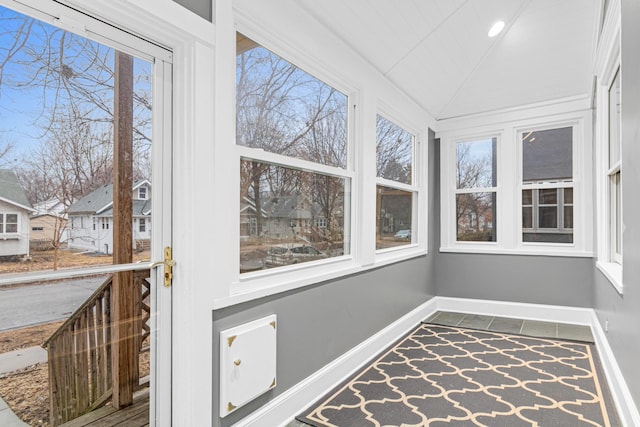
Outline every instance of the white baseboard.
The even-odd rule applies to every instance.
[[[623,375],[615,359],[615,357],[604,332],[594,311],[593,313],[591,326],[603,369],[607,378],[608,384],[619,416],[623,425],[631,427],[640,426],[640,415]]]
[[[624,426],[640,426],[640,416],[608,342],[593,309],[494,301],[443,297],[434,297],[376,334],[325,366],[272,400],[255,412],[236,423],[233,427],[285,426],[292,418],[347,378],[382,350],[404,335],[421,321],[436,311],[451,311],[554,322],[587,325],[591,326],[607,380],[620,417]]]

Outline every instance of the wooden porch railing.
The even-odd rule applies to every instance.
[[[112,396],[112,353],[112,288],[113,274],[109,276],[104,282],[42,346],[48,350],[48,363],[51,425],[56,426],[71,420],[100,407],[109,402]],[[133,286],[141,291],[134,293],[134,318],[136,335],[134,339],[139,353],[149,351],[148,340],[150,329],[148,322],[150,315],[150,281],[150,269],[133,272]],[[132,379],[132,388],[138,388],[140,380],[138,361],[137,356],[135,362],[137,368]]]

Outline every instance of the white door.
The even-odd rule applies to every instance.
[[[172,116],[171,112],[172,52],[56,2],[33,0],[28,5],[8,0],[0,0],[0,43],[2,47],[0,89],[0,172],[11,181],[0,189],[0,255],[3,248],[12,251],[12,256],[0,258],[0,292],[0,312],[4,311],[3,302],[11,304],[16,313],[0,331],[56,322],[70,315],[110,273],[127,270],[140,271],[151,269],[150,362],[150,425],[158,425],[157,420],[171,420],[171,286],[165,286],[165,249],[172,246]],[[114,150],[113,146],[116,78],[114,59],[116,50],[133,58],[131,103],[132,107],[132,219],[132,252],[131,262],[113,264],[113,218],[118,215],[113,206]],[[9,303],[8,289],[35,290],[41,294],[53,290],[51,298],[78,297],[60,312],[39,314],[36,309],[20,307],[31,297],[18,295]],[[147,182],[148,189],[138,191],[136,185]],[[50,306],[64,305],[52,299]]]

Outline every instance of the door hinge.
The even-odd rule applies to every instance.
[[[173,268],[176,264],[176,261],[172,259],[172,247],[167,245],[164,249],[164,260],[162,261],[155,262],[150,265],[150,268],[154,268],[160,266],[160,265],[164,266],[164,286],[169,288],[172,284],[173,272],[172,273]]]

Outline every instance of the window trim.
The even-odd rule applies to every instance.
[[[9,239],[18,237],[21,233],[21,215],[19,212],[11,211],[2,211],[0,214],[1,219],[0,222],[2,228],[0,232],[0,236],[5,239]],[[6,229],[8,224],[15,224],[16,228],[16,232],[8,232]],[[7,218],[8,215],[16,215],[16,222],[12,222],[8,223]]]
[[[519,246],[523,248],[534,246],[534,247],[545,246],[563,248],[571,248],[576,247],[576,239],[580,238],[576,235],[580,228],[576,226],[577,221],[576,214],[578,210],[574,207],[581,205],[576,200],[576,173],[579,169],[579,162],[581,155],[579,136],[579,128],[582,124],[578,121],[561,121],[530,127],[518,127],[516,133],[517,157],[518,155],[517,168],[517,185],[518,191],[516,208],[520,214],[518,225],[519,230],[518,241]],[[567,188],[572,188],[574,200],[572,204],[574,216],[573,221],[573,227],[565,230],[571,230],[573,242],[569,243],[539,242],[525,242],[523,236],[525,229],[522,223],[522,190],[529,190],[554,189],[558,190]],[[570,180],[559,180],[556,182],[546,182],[526,184],[523,183],[523,149],[522,138],[523,134],[533,131],[540,131],[557,129],[568,127],[572,127],[572,176]],[[558,227],[555,229],[549,229],[548,233],[562,233],[563,228]],[[560,214],[560,199],[556,202],[558,219]],[[533,206],[537,205],[534,200]],[[564,214],[564,205],[562,211]]]
[[[497,123],[466,128],[462,121],[461,131],[452,128],[437,135],[441,140],[441,252],[450,253],[473,253],[584,257],[593,257],[592,238],[592,214],[588,208],[591,199],[589,191],[591,184],[590,170],[591,164],[591,139],[589,131],[591,124],[591,115],[589,110],[583,109],[558,112],[556,105],[537,108],[531,119],[525,114],[510,120],[495,119]],[[530,242],[522,243],[522,149],[520,145],[520,136],[523,131],[550,129],[573,126],[573,137],[574,243],[568,244]],[[498,242],[457,242],[455,231],[455,200],[453,191],[456,187],[455,178],[456,143],[497,137],[497,190],[496,195],[497,224],[496,226]]]
[[[414,235],[419,236],[418,240],[412,244],[375,252],[375,186],[376,182],[375,161],[375,114],[379,112],[414,135],[414,164],[427,165],[427,139],[429,123],[411,102],[397,99],[392,95],[393,104],[388,104],[372,95],[372,88],[366,85],[358,87],[345,80],[338,69],[331,70],[325,61],[316,60],[288,40],[280,38],[271,31],[265,32],[258,22],[253,21],[235,10],[236,25],[233,29],[233,42],[235,46],[235,31],[239,32],[255,41],[265,48],[347,96],[348,158],[345,169],[331,167],[239,145],[231,140],[225,149],[225,153],[234,154],[238,164],[227,169],[238,181],[240,159],[262,161],[282,166],[349,178],[351,198],[349,216],[351,254],[310,263],[302,263],[283,269],[277,268],[239,274],[239,258],[229,265],[229,284],[212,303],[215,308],[220,308],[364,271],[397,262],[425,255],[427,246],[427,173],[413,170],[414,185],[419,189],[419,200],[413,203]],[[232,74],[228,69],[225,81],[235,86],[235,66]],[[234,235],[240,235],[240,220],[235,213]],[[229,32],[226,43],[232,43]],[[363,96],[362,91],[366,91],[367,96]],[[398,183],[389,183],[395,187]]]
[[[377,117],[380,116],[389,122],[411,135],[411,183],[409,184],[377,176],[377,164],[375,170],[375,190],[376,194],[379,186],[390,188],[407,192],[412,194],[411,217],[411,241],[404,245],[400,245],[391,247],[378,249],[376,243],[375,248],[375,256],[377,260],[388,259],[396,255],[400,251],[419,247],[421,242],[421,237],[425,238],[418,233],[420,226],[419,216],[422,211],[419,206],[422,196],[421,185],[422,167],[417,167],[425,163],[419,163],[421,143],[420,132],[398,119],[395,113],[388,107],[380,104],[376,116],[374,154],[377,162]],[[377,217],[377,203],[375,203],[373,210],[374,217]],[[374,240],[377,240],[377,223],[376,226],[376,235]]]
[[[615,78],[617,70],[621,68],[620,36],[621,26],[620,1],[611,1],[605,16],[605,21],[597,54],[595,67],[596,71],[596,89],[595,148],[595,181],[596,193],[595,197],[597,217],[596,225],[597,241],[597,267],[620,296],[624,294],[624,266],[615,262],[611,262],[609,234],[611,230],[609,219],[611,214],[609,203],[609,176],[612,171],[609,162],[609,90]]]

